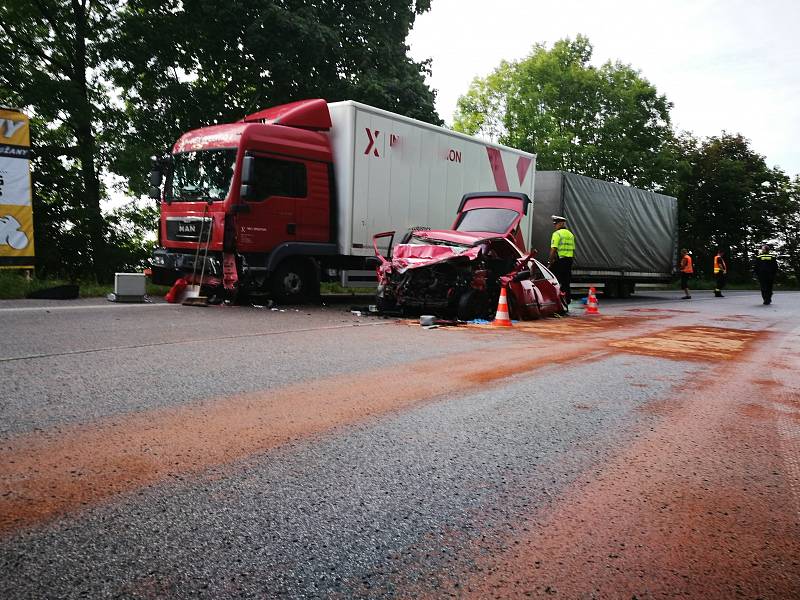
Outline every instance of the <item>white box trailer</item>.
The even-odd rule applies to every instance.
[[[492,191],[524,192],[533,200],[534,194],[536,156],[532,154],[476,138],[352,101],[328,103],[332,124],[330,136],[334,159],[339,254],[354,256],[373,256],[372,238],[375,233],[394,230],[400,234],[413,227],[450,228],[455,219],[460,200],[465,193]],[[530,243],[530,211],[522,225],[526,243]]]

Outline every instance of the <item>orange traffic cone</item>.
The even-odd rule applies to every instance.
[[[494,321],[492,323],[493,326],[502,327],[512,327],[512,325],[508,310],[507,295],[506,288],[502,286],[499,298],[498,305]]]
[[[600,314],[598,301],[595,294],[595,287],[590,287],[586,307],[586,313],[584,314],[598,315]]]

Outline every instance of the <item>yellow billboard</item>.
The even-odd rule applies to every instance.
[[[34,263],[34,250],[32,200],[30,170],[30,129],[28,117],[17,110],[0,108],[0,269],[19,268],[32,270]]]

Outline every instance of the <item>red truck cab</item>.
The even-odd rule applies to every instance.
[[[155,163],[151,178],[151,195],[161,200],[159,246],[153,254],[153,282],[170,285],[180,276],[203,286],[212,294],[235,296],[241,292],[260,290],[267,291],[280,300],[301,300],[319,293],[319,257],[332,256],[337,253],[332,222],[333,176],[331,147],[327,132],[332,125],[326,101],[318,99],[297,102],[268,109],[248,116],[239,122],[202,128],[185,133],[174,146],[170,156]],[[165,177],[163,193],[159,186]]]

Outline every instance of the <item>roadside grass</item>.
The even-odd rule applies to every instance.
[[[10,271],[0,271],[0,299],[6,300],[11,299],[23,299],[32,292],[57,286],[75,284],[79,285],[79,294],[80,298],[104,297],[113,291],[113,284],[100,284],[89,281],[81,281],[71,282],[66,280],[52,279],[25,278],[21,273]],[[161,286],[148,283],[146,287],[146,293],[150,296],[158,297],[165,295],[169,288],[168,286]]]
[[[57,279],[43,279],[35,278],[27,279],[20,271],[0,271],[0,299],[4,300],[15,299],[24,299],[31,292],[62,285],[78,284],[80,298],[104,297],[113,291],[113,284],[101,284],[91,281],[72,281]],[[329,295],[356,296],[373,295],[376,288],[346,288],[335,282],[321,284],[321,293]],[[170,290],[169,286],[156,285],[148,282],[145,292],[151,297],[162,297]]]
[[[326,294],[330,295],[332,294],[357,296],[370,295],[374,295],[376,291],[376,287],[367,287],[363,288],[359,287],[345,287],[337,282],[322,282],[320,285],[321,294]]]

